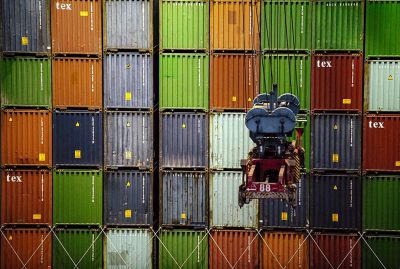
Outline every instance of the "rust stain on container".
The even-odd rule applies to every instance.
[[[245,109],[252,107],[252,102],[254,97],[259,94],[259,55],[245,54],[213,54],[210,58],[210,109],[214,110]]]
[[[211,232],[209,240],[210,250],[210,269],[234,268],[251,269],[259,268],[259,254],[258,249],[259,239],[256,232],[243,230],[215,230]]]
[[[268,269],[279,269],[283,268],[292,269],[302,269],[300,268],[309,269],[309,242],[304,233],[286,232],[264,232],[262,241],[261,242],[261,268]]]
[[[2,111],[1,116],[2,165],[6,166],[11,165],[42,166],[51,166],[52,162],[52,117],[51,112],[44,110],[7,110]]]
[[[2,170],[2,193],[1,224],[42,224],[51,226],[52,222],[52,174],[50,170]]]
[[[78,108],[101,109],[102,105],[102,61],[97,58],[55,58],[53,61],[52,79],[53,89],[53,108]]]
[[[101,9],[102,1],[98,0],[67,0],[57,1],[53,0],[51,6],[52,49],[54,54],[95,54],[100,55],[102,51],[102,37],[101,33],[102,29],[101,22]]]
[[[362,88],[363,56],[360,54],[315,54],[312,58],[312,83],[311,87],[312,99],[312,110],[316,111],[331,110],[349,110],[362,111]]]

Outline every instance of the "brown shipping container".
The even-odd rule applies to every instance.
[[[349,110],[362,111],[362,88],[363,56],[360,54],[315,54],[312,58],[312,72],[311,95],[311,108],[313,111],[332,110]]]
[[[268,232],[263,233],[263,239],[261,242],[261,268],[268,269],[279,269],[283,268],[292,269],[302,269],[300,268],[309,269],[309,242],[304,233],[286,232]]]
[[[311,268],[318,269],[332,269],[331,264],[334,268],[349,269],[361,269],[361,247],[362,241],[357,234],[316,234],[312,236],[316,242],[312,241],[311,246]]]
[[[53,108],[78,108],[101,109],[102,105],[102,63],[101,59],[95,58],[56,58],[53,60],[52,73],[53,95]]]
[[[246,109],[252,107],[252,102],[254,98],[259,92],[259,55],[245,54],[212,54],[210,61],[210,110]]]
[[[212,1],[210,4],[210,47],[212,51],[219,50],[259,50],[260,42],[259,38],[260,8],[260,2],[252,1],[228,1]]]
[[[239,230],[215,230],[211,232],[209,240],[210,258],[210,269],[236,268],[247,269],[254,269],[259,268],[259,251],[258,253],[259,238],[257,233],[253,231]]]
[[[52,222],[52,175],[51,170],[2,170],[1,223],[4,224],[42,224],[51,226]]]
[[[41,229],[7,229],[3,230],[4,235],[1,236],[1,269],[15,269],[20,268],[49,269],[52,265],[52,237],[49,229],[45,228]]]
[[[365,171],[400,171],[400,142],[399,138],[400,134],[400,115],[379,115],[372,114],[364,116],[363,163],[363,167]]]
[[[102,52],[102,37],[101,33],[102,29],[101,20],[101,10],[102,0],[66,0],[58,1],[52,0],[51,8],[52,50],[53,54],[95,54],[100,55]]]
[[[44,110],[4,110],[1,114],[2,165],[15,165],[38,166],[51,166],[52,162],[52,115],[50,111]]]

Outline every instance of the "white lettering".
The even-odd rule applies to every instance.
[[[9,182],[13,182],[22,183],[22,176],[13,176],[7,175],[7,180],[5,181]]]
[[[382,128],[383,130],[384,126],[384,122],[375,122],[369,121],[369,125],[368,123],[369,128]]]
[[[62,9],[60,10],[72,10],[72,4],[67,4],[56,2],[56,9],[58,10]]]

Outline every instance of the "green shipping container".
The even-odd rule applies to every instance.
[[[307,1],[288,1],[272,2],[268,1],[262,1],[261,20],[261,45],[263,51],[268,50],[311,50],[311,3]]]
[[[171,49],[206,50],[209,48],[209,5],[208,1],[171,1],[165,0],[160,2],[160,50]]]
[[[102,172],[98,170],[91,171],[89,170],[56,170],[53,174],[53,223],[56,224],[92,225],[102,225],[102,194],[103,190],[102,185]]]
[[[207,233],[202,231],[180,230],[163,230],[160,235],[159,254],[159,268],[166,268],[171,269],[175,268],[190,269],[203,269],[208,268],[208,237]]]
[[[262,58],[260,70],[261,77],[260,81],[261,83],[260,92],[271,92],[273,82],[278,84],[278,94],[291,93],[295,95],[299,98],[302,111],[308,111],[310,108],[310,93],[311,71],[311,63],[309,55],[299,54],[275,54],[271,55],[265,54]],[[271,76],[271,65],[272,67],[272,79]]]
[[[0,73],[1,103],[2,107],[42,107],[51,108],[51,60],[44,58],[14,57],[16,58],[4,58],[0,60]]]
[[[362,1],[317,1],[314,3],[313,22],[313,50],[355,50],[359,51],[363,49],[363,24],[364,20],[363,15],[364,14],[363,9],[364,9]]]
[[[165,53],[160,55],[159,81],[160,85],[160,109],[177,109],[181,108],[188,109],[208,109],[209,97],[209,56],[205,54],[197,54]]]
[[[400,51],[399,19],[400,13],[400,1],[375,1],[366,1],[366,32],[365,43],[366,57],[393,56],[400,56]]]
[[[56,230],[55,234],[53,237],[53,268],[64,268],[95,269],[102,269],[102,235],[98,230],[68,229],[63,230]]]
[[[310,116],[306,114],[298,114],[297,116],[296,127],[303,128],[302,143],[302,145],[305,151],[305,155],[304,168],[306,172],[310,171],[310,155],[311,157],[310,150],[310,126],[311,121],[310,120]],[[295,140],[296,136],[296,132],[294,130],[291,138],[289,138],[289,142]]]
[[[400,264],[400,257],[399,253],[400,247],[400,239],[399,235],[393,236],[385,236],[367,236],[366,239],[367,244],[361,240],[363,244],[362,251],[362,261],[363,269],[375,269],[379,268],[394,269],[398,269]],[[370,250],[373,249],[374,253]]]
[[[400,231],[400,176],[369,176],[364,178],[363,187],[363,230],[392,231]]]

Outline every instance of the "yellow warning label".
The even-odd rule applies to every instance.
[[[338,219],[339,217],[337,213],[333,213],[332,216],[332,222],[338,222]]]
[[[89,15],[88,12],[89,11],[80,11],[80,16],[85,17],[87,17]]]
[[[182,125],[182,128],[186,128],[186,124],[184,122]]]
[[[22,37],[21,40],[22,45],[29,45],[29,41],[28,37]]]
[[[182,219],[186,219],[186,214],[184,213],[182,213],[181,216]]]
[[[40,220],[41,218],[41,214],[33,214],[33,220]]]
[[[131,68],[131,64],[126,64],[125,67],[126,69],[130,69]]]
[[[125,218],[131,218],[131,217],[132,213],[131,215],[131,210],[125,210]]]
[[[288,215],[287,212],[282,212],[281,215],[281,220],[286,221],[288,219]]]
[[[389,75],[388,80],[393,80],[393,76],[391,75]]]
[[[334,130],[337,130],[338,129],[338,125],[336,124],[334,124],[333,127]]]
[[[9,121],[10,122],[14,121],[13,120],[10,116]]]
[[[132,156],[132,152],[130,151],[126,151],[125,154],[125,159],[130,160],[131,160]]]
[[[10,242],[13,238],[10,234],[9,239]]]
[[[237,97],[236,96],[232,96],[232,101],[235,102],[237,101]]]
[[[351,103],[351,99],[343,99],[343,104],[350,105]]]
[[[338,189],[336,185],[332,188],[335,190],[337,190]]]
[[[131,123],[129,122],[127,122],[126,126],[129,127],[131,127]]]
[[[39,153],[39,160],[40,162],[44,162],[46,159],[45,155],[46,157],[46,154],[44,153]]]
[[[79,150],[75,150],[75,157],[76,159],[80,159],[81,157],[81,151]]]
[[[395,164],[395,166],[398,166],[396,167],[400,166],[400,161],[396,161]]]
[[[132,99],[132,97],[131,92],[127,92],[126,91],[125,96],[126,101],[131,101]]]
[[[128,187],[132,186],[130,185],[132,184],[128,181],[126,185]]]
[[[336,162],[335,163],[339,162],[339,154],[333,154],[332,157],[332,162]]]
[[[75,126],[78,127],[80,126],[79,122],[76,122]]]
[[[250,98],[249,96],[248,101],[251,102],[252,100],[251,96]]]

